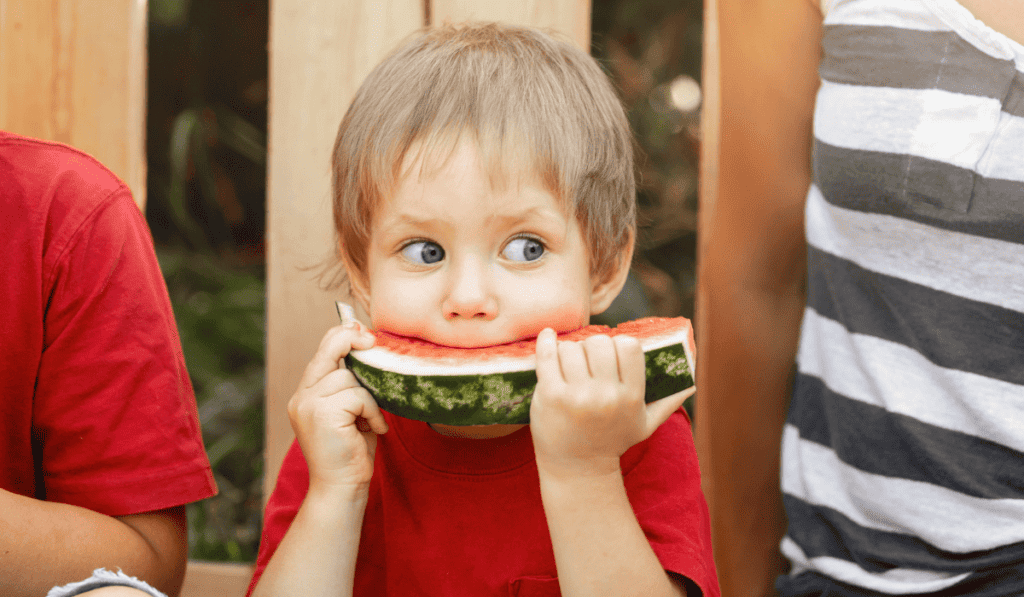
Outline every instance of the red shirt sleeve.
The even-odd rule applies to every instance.
[[[71,503],[113,516],[159,509],[189,503],[217,493],[202,442],[196,406],[163,277],[158,266],[146,222],[124,186],[96,205],[76,228],[60,231],[68,237],[50,239],[57,250],[47,254],[42,277],[45,305],[44,335],[33,408],[33,440],[40,464],[42,498]]]

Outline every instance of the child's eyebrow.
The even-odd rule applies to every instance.
[[[560,213],[542,206],[535,206],[528,209],[518,212],[506,214],[494,214],[491,219],[504,224],[514,224],[534,220],[546,220],[552,217],[559,218],[563,216]]]
[[[401,213],[390,217],[381,223],[388,227],[400,225],[404,225],[417,226],[429,223],[437,220],[439,218],[431,217],[416,217],[405,213]]]
[[[546,220],[552,217],[559,218],[563,214],[542,206],[534,206],[529,208],[508,213],[494,213],[487,219],[499,224],[512,225],[533,220]],[[382,227],[386,229],[398,226],[420,227],[435,224],[445,224],[445,218],[431,215],[416,215],[409,213],[398,213],[390,216],[381,222]]]
[[[428,214],[420,215],[416,215],[408,213],[390,214],[387,218],[381,220],[378,225],[380,231],[386,235],[405,234],[407,230],[411,229],[416,230],[426,230],[431,231],[443,228],[450,227],[442,218]]]

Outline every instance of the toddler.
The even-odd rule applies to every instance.
[[[374,336],[357,322],[328,331],[288,406],[297,441],[287,456],[268,506],[252,595],[290,595],[718,595],[706,510],[687,417],[679,407],[692,390],[644,405],[645,366],[638,340],[600,335],[579,343],[556,341],[556,333],[577,329],[608,307],[625,282],[635,238],[635,196],[631,136],[622,105],[598,64],[581,50],[536,30],[491,24],[473,24],[422,31],[380,63],[362,84],[340,126],[333,155],[334,209],[340,261],[353,295],[372,328],[454,347],[483,347],[536,337],[538,385],[531,404],[530,425],[456,427],[406,420],[382,411],[343,365],[349,350],[371,348]]]

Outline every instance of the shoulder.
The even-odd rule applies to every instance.
[[[26,181],[34,178],[49,179],[68,173],[78,173],[84,183],[112,189],[117,189],[125,184],[98,160],[85,152],[65,144],[28,137],[0,131],[0,163],[4,169],[19,173]]]
[[[57,208],[69,211],[79,211],[72,206],[94,207],[113,194],[130,194],[124,182],[96,159],[82,151],[63,144],[0,132],[0,177],[5,183],[2,193],[6,204],[18,203],[29,210]]]
[[[810,38],[812,48],[817,45],[816,40],[824,15],[837,0],[716,0],[716,9],[710,13],[717,24],[721,41],[721,51],[744,54],[749,51],[766,61],[783,56],[796,50],[803,51],[805,38]]]
[[[730,6],[742,11],[747,11],[756,10],[760,8],[777,8],[782,10],[803,9],[811,9],[821,14],[825,14],[830,5],[835,3],[838,0],[713,0],[718,7],[725,7]],[[771,16],[762,13],[760,16]],[[755,18],[759,15],[751,14]]]
[[[17,228],[0,240],[0,250],[22,254],[24,262],[33,261],[47,286],[52,283],[59,267],[83,233],[87,232],[95,238],[108,237],[108,245],[121,246],[124,238],[131,235],[147,241],[148,230],[127,186],[115,175],[98,161],[84,152],[63,144],[36,139],[0,131],[0,209],[0,220],[17,223]]]

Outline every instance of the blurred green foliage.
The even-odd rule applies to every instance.
[[[265,383],[263,360],[265,340],[265,287],[259,268],[230,266],[217,257],[181,248],[159,247],[158,256],[168,287],[199,408],[199,417],[205,444],[219,490],[219,496],[188,506],[190,555],[194,559],[240,561],[254,561],[260,526],[264,420],[263,398]]]
[[[617,85],[637,141],[639,222],[640,226],[632,274],[643,292],[623,307],[628,319],[646,315],[693,317],[694,312],[700,99],[703,16],[702,0],[594,0],[592,4],[592,34],[591,53],[600,61]]]
[[[220,495],[189,507],[190,557],[205,560],[253,562],[258,547],[262,498],[265,311],[264,244],[266,173],[268,0],[150,0],[147,150],[149,171],[147,217],[155,238],[197,398],[204,440],[220,491]],[[618,87],[637,138],[641,226],[632,274],[623,293],[600,322],[611,323],[648,315],[692,317],[695,268],[702,14],[702,0],[593,0],[591,53],[600,61]]]
[[[202,560],[250,562],[255,559],[261,526],[264,430],[265,281],[263,255],[266,162],[267,1],[227,0],[194,3],[187,0],[150,0],[149,93],[147,144],[149,172],[147,216],[157,244],[158,257],[166,279],[198,405],[204,441],[219,490],[218,496],[188,506],[190,558]]]

